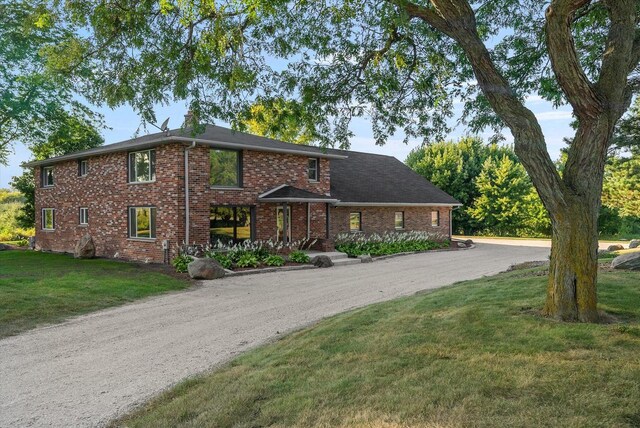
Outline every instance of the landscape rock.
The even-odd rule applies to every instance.
[[[372,256],[368,254],[364,254],[359,256],[358,257],[362,263],[369,263],[373,262]]]
[[[468,246],[470,246],[474,244],[474,242],[470,239],[468,239],[463,242]]]
[[[10,249],[10,247],[4,244],[1,244],[0,242],[0,251],[2,251]]]
[[[611,252],[612,251],[616,251],[623,250],[624,248],[622,245],[618,244],[613,244],[608,247],[607,250]]]
[[[640,245],[640,240],[636,239],[634,239],[630,241],[629,246],[630,249],[638,248]]]
[[[334,266],[334,264],[332,260],[328,256],[324,255],[317,255],[311,259],[311,262],[314,266],[322,268],[326,268]]]
[[[457,247],[460,248],[467,248],[467,245],[463,242],[457,242]]]
[[[630,253],[619,256],[613,259],[611,266],[614,270],[615,269],[640,270],[640,252],[636,252],[634,253]]]
[[[225,277],[225,270],[215,259],[209,258],[198,258],[187,265],[189,275],[193,279],[215,279]]]
[[[89,234],[85,234],[80,238],[75,247],[74,252],[74,257],[81,259],[89,259],[95,257],[96,248],[94,242],[92,238]]]

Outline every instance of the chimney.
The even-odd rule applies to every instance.
[[[194,115],[190,108],[184,116],[184,120],[183,127],[185,128],[194,127],[196,124],[195,116]]]

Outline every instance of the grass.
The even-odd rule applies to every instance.
[[[619,321],[608,324],[561,323],[538,316],[537,309],[543,305],[546,276],[542,267],[514,271],[459,284],[436,291],[370,306],[334,317],[237,358],[219,370],[184,382],[115,424],[136,427],[257,427],[261,426],[292,427],[320,426],[325,427],[525,427],[548,426],[579,427],[640,426],[640,273],[627,271],[604,271],[599,278],[600,307]]]
[[[610,252],[607,252],[599,255],[600,260],[607,260],[612,259],[618,256],[631,253],[640,252],[640,248],[635,248],[633,249],[627,249]]]
[[[121,304],[145,297],[173,290],[183,289],[189,286],[188,281],[153,270],[151,266],[128,263],[102,259],[78,260],[69,255],[26,251],[1,251],[0,256],[0,338],[16,334],[43,324],[61,321],[69,317]]]

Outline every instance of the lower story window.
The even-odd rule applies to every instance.
[[[220,240],[225,243],[230,242],[237,242],[252,239],[252,211],[250,206],[211,206],[210,217],[210,238],[212,242]]]
[[[129,237],[134,238],[156,238],[156,207],[129,207]]]
[[[435,227],[440,225],[440,215],[439,211],[432,211],[431,214],[431,225]]]
[[[351,232],[357,232],[362,230],[361,226],[361,222],[362,216],[361,212],[351,212],[350,215],[349,227]]]
[[[42,229],[45,230],[54,230],[55,226],[55,216],[54,209],[52,208],[43,208],[42,211]]]
[[[395,229],[404,229],[404,212],[402,211],[398,211],[400,212],[395,212]]]
[[[79,224],[82,225],[88,225],[88,208],[84,207],[83,207],[79,209]]]

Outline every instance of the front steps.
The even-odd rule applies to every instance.
[[[349,258],[347,254],[345,253],[334,251],[330,252],[310,251],[306,251],[310,258],[312,258],[317,255],[323,255],[327,256],[331,259],[335,266],[341,266],[355,264],[360,264],[361,260],[358,258]]]

